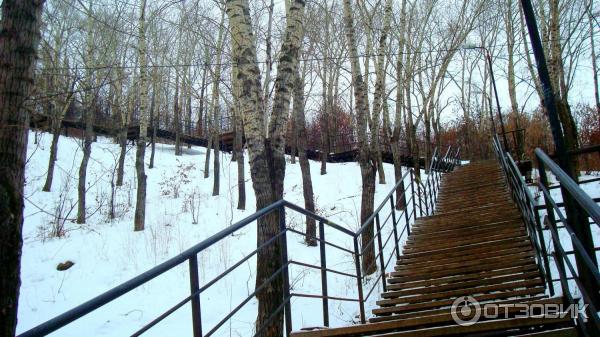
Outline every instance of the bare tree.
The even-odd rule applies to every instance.
[[[148,95],[147,75],[146,71],[147,63],[146,34],[146,22],[145,18],[146,10],[146,0],[140,0],[140,14],[138,24],[138,50],[140,91],[140,117],[139,136],[136,151],[136,173],[138,182],[137,186],[136,205],[134,223],[134,231],[144,230],[145,221],[147,177],[145,173],[145,162],[144,164],[148,123],[147,99]]]

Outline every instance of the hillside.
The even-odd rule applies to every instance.
[[[237,211],[237,167],[228,154],[224,154],[221,161],[221,196],[211,196],[213,180],[202,178],[206,149],[201,147],[185,148],[182,156],[174,157],[174,146],[157,143],[155,168],[148,170],[148,185],[146,231],[133,232],[133,216],[135,205],[135,188],[134,151],[131,145],[127,154],[124,185],[115,189],[115,219],[109,219],[111,184],[117,163],[119,148],[111,139],[101,137],[94,143],[88,173],[87,207],[90,218],[85,225],[74,224],[77,199],[77,174],[81,158],[81,150],[77,139],[61,137],[52,193],[40,191],[45,181],[51,134],[38,133],[39,143],[34,145],[34,132],[29,137],[21,288],[18,332],[24,331],[73,307],[105,291],[171,257],[254,212],[255,199],[250,179],[249,166],[246,162],[247,211]],[[163,276],[57,332],[57,336],[91,336],[121,336],[131,333],[189,294],[189,280],[187,268],[182,267]],[[360,171],[357,163],[328,164],[328,175],[318,175],[320,163],[310,162],[318,213],[354,231],[358,228],[360,204]],[[253,290],[256,260],[252,257],[246,266],[237,270],[202,296],[203,316],[203,324],[210,328]],[[199,255],[200,283],[209,280],[256,247],[255,224],[245,234],[232,237],[208,252]],[[149,332],[150,336],[185,336],[191,333],[190,309],[188,304]],[[215,335],[247,336],[253,328],[256,305],[251,302]],[[292,267],[290,276],[295,291],[320,293],[319,272]],[[302,185],[299,165],[287,164],[284,198],[303,207]],[[289,236],[290,258],[313,263],[319,262],[319,248],[305,246],[301,237]],[[331,301],[330,306],[332,325],[344,325],[353,321],[358,311],[355,303]],[[348,278],[329,276],[330,296],[354,297],[356,280]],[[322,325],[321,311],[302,310],[304,317],[294,317],[294,328]],[[328,250],[328,264],[342,270],[353,270],[354,263],[350,256]],[[393,166],[385,164],[388,185],[377,185],[376,205],[392,187]],[[293,305],[296,309],[307,305],[311,308],[320,307],[319,299],[293,299]],[[352,242],[332,231],[328,238],[349,249]],[[64,222],[64,237],[58,238],[51,235],[53,226]],[[287,221],[301,229],[304,222],[297,214],[290,214]],[[68,260],[76,264],[66,271],[56,271],[57,264]],[[197,224],[193,223],[193,213],[197,215]]]

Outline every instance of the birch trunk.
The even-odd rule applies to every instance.
[[[93,88],[93,74],[91,69],[92,65],[93,42],[92,19],[92,5],[90,2],[88,11],[86,44],[85,59],[85,64],[88,69],[86,72],[86,83],[85,102],[83,110],[83,116],[85,123],[83,146],[83,155],[78,174],[78,209],[76,221],[79,225],[85,223],[86,219],[86,185],[87,167],[91,153],[92,148],[95,111],[95,96],[92,92]]]
[[[140,83],[140,111],[139,115],[140,121],[140,129],[136,152],[136,165],[137,185],[136,204],[134,222],[134,230],[139,231],[144,230],[145,224],[146,194],[146,181],[147,177],[145,173],[145,162],[144,164],[146,144],[148,121],[147,101],[148,91],[146,67],[147,67],[147,62],[145,14],[146,8],[146,0],[141,0],[141,5],[139,21],[138,54],[140,69],[139,79]]]
[[[375,179],[375,169],[374,162],[367,136],[368,110],[366,99],[367,93],[367,87],[363,79],[360,67],[351,4],[351,0],[343,0],[345,31],[349,53],[356,110],[358,142],[358,159],[361,171],[362,184],[361,205],[361,225],[373,213],[374,205]],[[373,243],[374,229],[371,222],[363,232],[361,236],[361,242],[363,251],[362,260],[362,267],[364,275],[369,275],[375,272],[377,268],[375,263],[375,251]]]
[[[261,209],[283,197],[283,182],[285,171],[284,144],[284,131],[289,108],[291,80],[296,67],[302,29],[304,2],[300,0],[293,1],[288,12],[285,34],[275,84],[275,95],[269,129],[270,138],[265,139],[266,131],[262,117],[264,109],[260,83],[260,74],[257,63],[256,50],[256,41],[252,31],[248,0],[231,0],[226,2],[233,45],[238,47],[239,53],[235,53],[234,62],[238,64],[238,79],[241,83],[240,104],[249,153],[251,175],[256,197],[256,208]],[[278,337],[283,335],[282,313],[276,315],[269,325],[265,325],[267,320],[282,303],[282,278],[277,277],[258,293],[258,316],[256,322],[256,331],[263,329],[259,336]],[[281,267],[280,245],[276,242],[259,251],[257,258],[257,270],[256,285],[260,286]],[[257,221],[257,245],[261,245],[279,233],[279,213],[271,213]]]
[[[304,97],[304,79],[297,70],[295,76],[293,107],[293,114],[295,121],[295,130],[297,142],[299,164],[301,169],[305,207],[308,211],[315,212],[315,207],[310,166],[306,152],[307,143],[305,110]],[[316,224],[314,218],[306,217],[306,232],[305,241],[308,246],[317,246],[316,233]]]
[[[225,25],[224,26],[225,16],[225,11],[222,14],[220,27],[217,40],[217,44],[216,57],[217,63],[213,80],[212,97],[212,104],[214,125],[213,130],[213,144],[214,154],[213,177],[213,196],[219,195],[220,179],[220,163],[219,156],[220,146],[219,137],[220,133],[219,96],[219,84],[221,80],[221,69],[223,44]]]

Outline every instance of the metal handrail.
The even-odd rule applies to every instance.
[[[291,331],[291,298],[295,296],[321,299],[323,303],[323,324],[329,326],[328,300],[350,300],[358,302],[361,322],[365,322],[365,302],[372,293],[375,286],[381,281],[384,292],[386,288],[386,270],[393,257],[400,258],[400,248],[399,243],[403,236],[410,234],[411,219],[416,220],[417,197],[414,192],[414,185],[423,182],[417,182],[411,167],[394,186],[375,210],[356,232],[351,231],[334,222],[283,199],[264,208],[204,240],[174,257],[78,306],[19,335],[21,337],[43,336],[53,332],[101,307],[187,261],[189,265],[190,275],[190,294],[137,331],[133,335],[138,336],[153,327],[185,304],[190,302],[192,307],[192,322],[194,337],[206,336],[214,333],[264,287],[278,278],[283,277],[283,297],[280,305],[257,331],[255,335],[261,331],[283,311],[287,336]],[[277,243],[281,245],[281,266],[212,328],[203,336],[200,301],[199,295],[266,247]],[[280,228],[278,233],[204,285],[199,285],[198,254],[263,217],[275,211],[279,212]],[[285,209],[291,210],[318,221],[321,259],[320,266],[297,261],[288,260],[286,232],[306,234],[286,226]],[[372,287],[367,296],[363,296],[363,279],[360,261],[363,251],[359,249],[359,238],[366,228],[374,223],[377,229],[368,245],[376,245],[378,252],[375,256],[375,264],[379,263],[379,272]],[[430,173],[424,185],[424,195],[426,203],[430,202],[433,208],[439,190],[441,174],[452,170],[458,161],[459,149],[454,154],[449,147],[444,157],[440,158],[435,150],[430,163]],[[291,264],[321,270],[322,295],[290,293],[289,278],[289,268]],[[344,276],[356,278],[358,296],[357,300],[329,296],[327,286],[327,273],[333,273]],[[355,274],[326,267],[326,246],[351,254],[355,262]],[[352,239],[354,249],[347,249],[327,241],[325,236],[324,226],[337,230]],[[406,200],[406,207],[397,215],[394,197],[401,184],[410,175],[410,185],[403,190],[399,197],[405,198],[410,188],[411,197]],[[391,255],[384,257],[384,250],[393,238],[394,243]],[[390,213],[382,222],[379,216],[386,205],[389,205]],[[387,225],[392,227],[386,239],[382,240],[382,232]],[[403,218],[405,223],[400,232],[397,227]],[[407,211],[411,201],[413,206],[411,212]],[[433,214],[426,211],[425,215]]]
[[[546,280],[546,286],[553,297],[554,293],[553,282],[559,280],[562,290],[562,294],[571,305],[576,303],[575,297],[571,293],[569,285],[570,280],[574,281],[583,301],[587,305],[588,321],[581,314],[577,317],[578,325],[586,336],[595,331],[600,331],[600,322],[597,309],[591,297],[594,290],[586,288],[580,278],[581,270],[574,267],[567,255],[577,254],[581,259],[584,267],[588,270],[597,287],[600,286],[600,273],[587,252],[579,238],[570,226],[561,208],[565,204],[556,202],[550,193],[545,168],[548,168],[557,179],[563,191],[569,194],[582,210],[595,221],[600,218],[600,207],[572,179],[539,148],[534,151],[539,163],[541,180],[537,186],[544,196],[545,205],[537,205],[535,200],[510,154],[502,150],[499,139],[495,135],[493,142],[495,150],[512,193],[513,198],[517,204],[526,223],[529,236],[535,252],[541,276]],[[573,251],[566,253],[558,233],[558,222],[562,222],[572,241]],[[548,253],[546,246],[543,231],[548,229],[554,250],[553,254]],[[549,258],[554,258],[559,276],[555,279],[549,265]],[[547,228],[542,228],[542,219],[538,211],[545,207],[548,215],[544,220]],[[567,275],[565,265],[572,276]],[[554,217],[558,215],[559,221]]]

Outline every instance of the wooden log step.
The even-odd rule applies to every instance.
[[[519,275],[534,271],[538,272],[538,267],[534,264],[527,264],[518,266],[478,272],[467,274],[445,276],[419,280],[410,281],[391,278],[387,278],[388,284],[387,289],[392,290],[410,289],[420,287],[432,287],[441,285],[452,284],[473,280],[483,280],[487,278],[492,278],[496,276],[503,276],[516,275],[514,279],[518,279]]]
[[[456,298],[450,298],[452,299],[447,299],[422,303],[408,304],[399,306],[398,305],[373,309],[373,314],[378,315],[387,315],[395,313],[424,310],[428,309],[450,307]],[[545,287],[533,287],[529,288],[490,294],[484,294],[473,296],[476,301],[505,299],[516,297],[527,297],[529,296],[543,294],[545,290]]]
[[[403,253],[409,254],[421,250],[433,251],[445,249],[461,249],[462,247],[482,243],[493,242],[507,238],[527,238],[527,233],[525,229],[517,229],[519,230],[514,230],[496,234],[485,237],[479,237],[469,238],[462,240],[453,241],[431,244],[432,245],[427,245],[422,242],[411,244],[407,244],[403,249]]]
[[[359,325],[354,325],[345,327],[328,329],[330,328],[315,329],[308,331],[293,331],[291,336],[300,337],[324,337],[347,336],[364,336],[368,334],[389,332],[397,330],[413,330],[416,328],[430,326],[434,324],[452,323],[454,321],[450,312],[446,309],[430,313],[429,315],[422,317],[413,317],[410,319],[398,319],[394,321],[383,322],[373,322],[369,324]],[[562,303],[560,299],[553,298],[528,302],[532,304],[558,304]],[[513,314],[518,310],[514,307],[507,306],[507,310],[509,314]]]
[[[511,207],[496,207],[496,208],[484,210],[478,213],[467,213],[467,212],[452,217],[448,217],[441,219],[434,219],[428,218],[416,222],[415,225],[424,228],[440,228],[456,226],[461,226],[477,224],[482,224],[500,221],[519,216],[521,215],[518,210]]]
[[[481,202],[489,203],[494,202],[509,202],[510,204],[511,196],[507,193],[498,193],[495,191],[490,191],[488,192],[478,192],[476,196],[468,195],[455,195],[444,197],[440,196],[437,200],[437,205],[442,206],[453,205],[464,208],[467,205],[472,205]]]
[[[526,235],[522,237],[517,237],[493,240],[477,243],[462,247],[451,247],[439,249],[435,249],[420,251],[415,250],[411,251],[410,250],[403,253],[403,256],[407,258],[421,257],[426,256],[441,254],[447,254],[457,252],[462,255],[469,254],[475,249],[485,247],[489,248],[498,247],[510,247],[510,245],[519,241],[529,241],[529,239]]]
[[[452,325],[422,329],[412,331],[394,332],[372,336],[387,337],[409,337],[407,336],[422,337],[451,336],[466,336],[477,333],[479,335],[484,332],[497,331],[506,331],[526,328],[530,327],[549,326],[560,326],[571,325],[573,321],[568,317],[559,318],[539,316],[532,316],[534,317],[514,318],[486,321],[479,322],[469,326]]]
[[[395,297],[400,297],[412,295],[426,294],[435,293],[464,288],[473,288],[488,285],[492,285],[523,280],[535,279],[540,277],[540,273],[537,271],[532,271],[521,274],[502,275],[486,279],[478,279],[463,281],[464,282],[447,283],[423,287],[395,290],[389,287],[387,292],[382,293],[382,298]]]
[[[390,321],[395,320],[403,320],[416,317],[433,316],[448,314],[450,308],[445,308],[441,309],[437,309],[415,312],[402,313],[385,316],[376,316],[369,318],[369,322],[373,323]],[[500,305],[505,305],[520,303],[532,305],[533,304],[560,304],[565,303],[563,299],[559,297],[549,298],[544,295],[539,295],[541,296],[530,297],[525,300],[521,298],[502,300],[491,300],[478,302],[482,305],[493,303]]]
[[[406,242],[415,242],[421,240],[441,240],[459,237],[483,235],[500,230],[507,229],[515,229],[524,228],[522,223],[518,223],[516,220],[511,222],[496,223],[489,226],[476,226],[464,228],[458,228],[437,232],[419,232],[417,233],[411,232]]]
[[[479,214],[486,214],[491,213],[500,207],[503,208],[512,208],[516,210],[516,207],[513,205],[485,205],[487,206],[475,207],[477,206],[465,210],[449,211],[442,214],[431,215],[426,217],[422,217],[419,219],[423,221],[432,220],[443,220],[455,218],[462,218],[464,219],[466,215]]]
[[[512,223],[518,223],[522,220],[520,216],[517,216],[509,219],[489,222],[473,223],[467,223],[463,226],[452,228],[454,227],[444,228],[439,228],[434,231],[429,229],[425,228],[418,224],[413,225],[411,228],[411,233],[409,239],[413,236],[423,235],[424,236],[443,236],[447,234],[450,234],[455,231],[468,231],[480,229],[493,228],[502,228],[504,225]]]
[[[455,182],[445,182],[440,192],[446,195],[457,194],[471,192],[475,190],[479,190],[487,188],[502,187],[500,188],[505,189],[505,182],[494,182],[482,184],[476,182],[467,184],[458,182],[454,183]]]
[[[472,266],[460,269],[441,270],[429,273],[417,273],[419,272],[412,273],[403,271],[399,272],[391,272],[388,281],[390,283],[395,283],[420,280],[430,278],[437,278],[446,276],[450,276],[458,274],[468,274],[510,267],[521,266],[529,264],[535,264],[535,260],[532,258],[524,258],[524,259],[504,261],[501,260],[492,264]]]
[[[398,292],[386,292],[381,294],[384,299],[377,301],[377,305],[384,307],[392,305],[399,305],[424,302],[452,298],[456,298],[460,296],[484,294],[494,292],[517,290],[517,289],[543,286],[543,281],[539,278],[536,278],[527,280],[502,283],[491,285],[472,287],[467,287],[465,286],[459,289],[437,292],[426,294],[421,294],[406,296],[396,296]]]
[[[535,257],[535,253],[531,250],[526,250],[521,252],[505,255],[495,256],[483,258],[475,258],[473,259],[448,263],[436,263],[428,265],[422,265],[418,267],[412,266],[395,266],[394,268],[396,272],[401,272],[413,270],[417,270],[421,273],[432,272],[442,269],[457,269],[489,263],[493,263],[497,261],[514,260],[530,257]]]
[[[545,331],[523,334],[518,335],[518,336],[523,337],[576,337],[579,335],[577,329],[573,327],[565,327],[567,328],[562,328]]]
[[[528,242],[523,241],[521,246],[515,248],[501,249],[497,251],[491,251],[487,250],[477,254],[460,255],[449,257],[442,255],[437,256],[437,259],[430,259],[432,258],[417,260],[405,260],[405,262],[397,262],[398,264],[394,267],[397,271],[410,268],[423,268],[433,266],[438,266],[442,267],[449,264],[456,263],[475,261],[485,258],[500,256],[507,256],[524,252],[532,252],[531,248],[528,244]]]
[[[527,234],[524,226],[514,223],[511,225],[507,225],[504,227],[480,230],[468,231],[465,232],[457,231],[453,235],[449,235],[446,237],[429,237],[425,235],[406,240],[405,247],[408,248],[413,249],[424,246],[425,248],[445,246],[458,246],[464,243],[469,242],[473,243],[476,242],[490,241],[491,238],[511,237],[516,236],[522,236]]]

